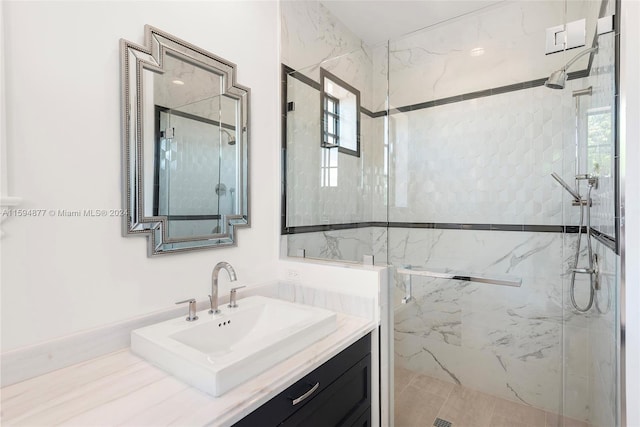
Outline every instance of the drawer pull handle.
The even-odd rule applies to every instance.
[[[318,381],[312,388],[305,393],[299,397],[295,399],[293,399],[292,404],[295,405],[303,401],[315,392],[318,388],[320,384]]]

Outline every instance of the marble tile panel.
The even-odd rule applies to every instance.
[[[530,364],[546,366],[550,364],[549,368],[558,368],[561,355],[561,326],[554,322],[525,319],[486,312],[472,312],[463,314],[462,325],[462,339],[464,347],[490,352],[501,358],[516,359]]]
[[[563,21],[587,17],[585,11],[571,10],[571,18],[564,17],[565,12],[554,2],[504,4],[462,17],[391,41],[390,48],[390,74],[397,79],[392,82],[391,94],[406,103],[413,103],[421,99],[434,99],[535,79],[548,74],[548,70],[560,68],[569,58],[565,54],[541,56],[529,54],[540,51],[539,41],[544,39],[544,29]],[[589,33],[593,33],[594,19],[589,19]],[[471,50],[479,46],[483,48],[479,55]],[[584,68],[587,62],[583,60],[576,66]]]
[[[363,256],[371,254],[371,234],[369,230],[365,228],[355,228],[357,229],[334,230],[333,231],[293,234],[287,236],[288,244],[288,256],[297,256],[297,252],[300,248],[305,250],[305,256],[310,258],[331,259],[349,261],[362,262]]]
[[[399,313],[395,320],[395,332],[398,333],[414,335],[430,341],[441,341],[448,344],[460,346],[462,335],[462,311],[458,308],[452,307],[448,310],[440,307],[437,309],[431,304],[420,304],[425,300],[421,300],[414,303],[411,303],[407,309]]]
[[[421,267],[448,268],[452,270],[486,274],[496,274],[532,278],[548,277],[555,278],[561,273],[562,235],[557,233],[541,233],[498,231],[471,230],[403,229],[389,229],[389,258],[394,264]]]
[[[504,387],[498,396],[510,400],[560,414],[562,406],[562,391],[563,385],[562,380],[561,361],[557,360],[554,364],[549,360],[547,364],[524,362],[519,359],[502,358],[501,360],[505,367],[506,377]]]
[[[492,355],[479,351],[435,341],[431,342],[419,339],[412,336],[399,333],[394,334],[396,363],[406,368],[452,384],[462,385],[496,395],[507,395],[508,391],[504,385],[506,381],[506,372],[499,359]],[[473,359],[473,363],[468,362]]]
[[[358,38],[339,21],[318,1],[288,1],[280,3],[281,25],[281,60],[292,68],[299,69],[315,66],[328,59],[336,57],[359,49],[362,43]]]

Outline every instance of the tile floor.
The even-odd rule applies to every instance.
[[[503,399],[413,372],[396,366],[395,375],[395,427],[432,427],[436,418],[451,422],[451,427],[590,427],[587,423],[564,417],[522,404]]]

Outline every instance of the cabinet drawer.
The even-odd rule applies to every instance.
[[[353,423],[351,427],[371,427],[371,407],[369,407],[364,410],[358,419]]]
[[[286,420],[282,425],[288,427],[333,427],[342,426],[349,427],[355,424],[362,414],[364,409],[370,410],[371,398],[370,394],[371,364],[371,357],[369,353],[368,355],[351,368],[303,407]]]
[[[277,396],[235,424],[238,427],[261,427],[278,425],[311,402],[334,382],[353,367],[361,362],[365,357],[369,356],[369,379],[370,377],[370,358],[371,342],[370,333],[332,358],[312,372],[306,375]]]

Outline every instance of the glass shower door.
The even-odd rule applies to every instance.
[[[597,94],[612,97],[610,52],[602,35],[600,52],[576,61],[565,90],[552,90],[542,85],[551,71],[559,69],[581,50],[545,56],[540,46],[548,27],[586,17],[587,47],[596,40],[594,23],[607,12],[608,2],[505,2],[389,42],[389,130],[388,263],[393,266],[393,329],[395,425],[498,425],[604,425],[616,406],[615,379],[616,332],[614,306],[606,316],[578,313],[570,308],[567,278],[572,266],[570,251],[577,238],[578,216],[566,193],[550,176],[553,171],[572,183],[577,163],[575,99],[573,90],[598,82]],[[616,292],[616,254],[594,238],[594,250],[607,265],[607,290]],[[587,172],[595,173],[598,166],[605,183],[604,164],[613,139],[596,143],[594,139],[587,150],[601,160]],[[606,120],[591,108],[593,138],[606,139]],[[602,194],[594,193],[607,213],[604,188]],[[603,348],[592,341],[597,334]],[[609,398],[595,401],[602,392]]]

